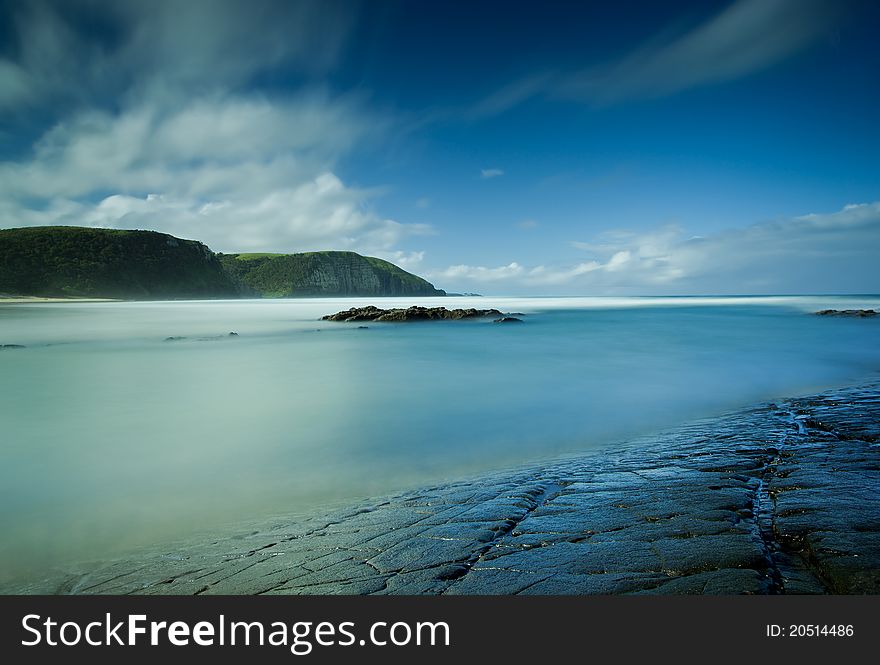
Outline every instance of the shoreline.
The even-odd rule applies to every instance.
[[[5,304],[49,303],[80,303],[103,302],[123,302],[116,299],[106,298],[83,298],[71,297],[67,298],[61,297],[14,296],[0,296],[0,305]]]
[[[625,593],[769,594],[880,593],[880,381],[764,404],[628,441],[627,445],[366,501],[337,510],[243,525],[240,534],[157,546],[111,561],[70,566],[79,570],[1,589],[2,593],[169,594],[594,594]]]

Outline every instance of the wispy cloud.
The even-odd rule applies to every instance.
[[[521,229],[526,230],[532,230],[537,228],[541,225],[536,220],[532,219],[526,219],[517,223],[516,226]]]
[[[613,103],[621,100],[662,96],[703,85],[736,79],[767,68],[798,52],[816,40],[828,28],[829,4],[816,0],[739,0],[699,26],[669,42],[644,46],[621,60],[595,69],[583,70],[563,80],[555,92],[560,96],[602,103]]]
[[[221,87],[230,88],[244,83],[257,75],[281,67],[307,76],[325,73],[337,64],[357,19],[357,4],[328,0],[302,0],[292,3],[275,0],[255,0],[245,3],[234,0],[153,0],[149,2],[115,2],[108,0],[47,0],[40,2],[15,3],[4,11],[4,18],[15,29],[5,57],[0,58],[0,109],[21,108],[51,101],[82,104],[99,95],[142,95],[178,97]]]
[[[550,285],[560,292],[583,293],[695,294],[708,293],[810,293],[880,291],[880,264],[875,258],[880,255],[880,202],[848,205],[836,212],[811,214],[759,223],[706,236],[692,236],[680,227],[666,226],[647,232],[612,231],[601,234],[593,241],[571,243],[587,254],[586,259],[572,266],[528,266],[516,262],[500,267],[456,266],[432,274],[449,281],[440,283],[449,288],[467,289],[469,282],[493,282],[497,288],[512,291],[544,289]]]
[[[489,168],[487,169],[481,169],[481,178],[486,179],[490,179],[498,177],[504,175],[504,170],[497,168]]]
[[[598,105],[606,105],[630,100],[660,97],[705,85],[738,79],[771,67],[808,47],[833,28],[836,14],[833,4],[819,0],[737,0],[704,22],[672,37],[656,37],[634,49],[619,59],[568,71],[546,71],[532,74],[507,84],[476,103],[465,115],[473,119],[497,115],[536,97],[563,99]]]
[[[550,73],[539,73],[509,83],[494,91],[472,106],[464,115],[468,118],[474,120],[498,115],[535,97],[543,94],[553,86],[558,75]]]

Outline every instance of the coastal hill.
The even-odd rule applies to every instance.
[[[219,254],[218,258],[230,276],[240,284],[243,291],[266,297],[317,296],[446,296],[445,291],[436,289],[431,283],[384,260],[347,251],[325,251],[291,254]]]
[[[17,296],[147,299],[327,296],[444,296],[445,292],[434,288],[430,283],[386,261],[349,252],[315,252],[296,254],[216,254],[202,243],[152,231],[126,230],[58,226],[0,229],[0,295]]]
[[[6,229],[0,231],[0,293],[7,295],[62,297],[89,297],[134,299],[237,297],[238,289],[212,251],[200,242],[180,239],[159,232],[119,230],[59,226]]]

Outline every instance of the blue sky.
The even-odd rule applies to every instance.
[[[389,259],[449,290],[504,294],[626,294],[880,292],[880,51],[876,38],[880,9],[873,3],[788,0],[641,3],[381,2],[169,2],[34,1],[0,4],[0,227],[57,224],[153,229],[202,240],[218,252],[349,249]]]

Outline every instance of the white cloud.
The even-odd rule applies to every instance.
[[[527,275],[524,280],[525,286],[554,286],[567,284],[579,277],[593,272],[602,269],[602,265],[596,261],[589,261],[578,264],[572,268],[564,269],[554,269],[543,266],[537,266],[528,271]]]
[[[553,286],[557,292],[581,293],[688,294],[803,293],[880,292],[880,202],[848,205],[834,213],[818,213],[760,223],[706,236],[690,236],[681,227],[667,226],[648,232],[611,231],[601,234],[593,241],[571,243],[590,257],[572,267],[525,266],[517,262],[497,268],[475,266],[455,266],[435,273],[442,288],[466,290],[470,282],[493,281],[501,291],[518,292]]]
[[[394,253],[406,238],[429,232],[427,225],[403,223],[383,217],[373,207],[380,190],[349,186],[338,177],[339,164],[352,150],[384,137],[394,119],[371,111],[363,97],[333,94],[307,83],[284,95],[258,95],[249,84],[254,77],[278,71],[306,80],[334,68],[356,17],[356,6],[331,0],[304,0],[300,2],[207,0],[122,3],[99,0],[47,1],[21,4],[9,13],[14,36],[0,61],[0,116],[37,108],[58,114],[28,152],[0,163],[0,227],[56,224],[154,229],[203,241],[218,251],[259,250],[288,251],[335,248]]]
[[[264,250],[301,251],[334,248],[373,253],[390,250],[406,238],[431,232],[427,225],[403,224],[379,216],[363,206],[369,194],[346,186],[333,173],[326,172],[313,179],[283,188],[259,193],[229,192],[235,198],[205,202],[199,197],[158,194],[143,196],[112,194],[93,204],[69,199],[54,199],[43,209],[25,209],[4,205],[0,210],[0,222],[3,226],[67,224],[98,227],[155,229],[181,237],[201,239],[214,249],[227,252]]]
[[[530,230],[535,229],[539,227],[539,223],[535,220],[531,219],[527,219],[521,221],[517,223],[517,227],[524,230]]]
[[[419,269],[425,257],[425,251],[413,251],[407,252],[400,250],[391,252],[385,251],[379,251],[374,254],[380,258],[387,260],[404,269],[409,271],[413,271]]]
[[[587,261],[570,268],[555,269],[541,265],[528,268],[516,262],[496,267],[461,265],[455,265],[440,271],[426,272],[434,280],[447,280],[458,285],[466,285],[471,282],[484,283],[505,283],[513,285],[530,287],[535,286],[562,285],[567,284],[578,277],[605,267],[595,261]]]
[[[515,261],[510,264],[494,268],[489,268],[481,266],[457,265],[451,266],[444,270],[425,273],[430,277],[434,279],[460,280],[456,283],[466,283],[470,281],[483,283],[509,280],[524,273],[525,269]]]
[[[504,171],[500,169],[496,168],[490,168],[486,169],[481,169],[481,178],[486,179],[490,179],[498,177],[503,175]]]
[[[608,262],[604,267],[608,272],[616,272],[625,269],[626,264],[628,264],[632,258],[631,250],[622,250],[614,253]]]
[[[131,192],[189,188],[190,193],[208,195],[242,185],[242,179],[278,186],[300,172],[327,169],[337,157],[385,127],[383,119],[374,117],[353,98],[332,98],[320,93],[304,93],[295,98],[270,100],[227,95],[196,99],[167,111],[157,104],[146,103],[124,109],[117,114],[95,110],[81,112],[55,125],[37,142],[30,159],[0,163],[0,192],[7,196],[83,196],[97,190]]]
[[[37,143],[29,158],[0,163],[0,226],[56,224],[155,229],[203,241],[219,251],[348,248],[361,251],[390,250],[407,237],[428,232],[427,225],[404,224],[381,217],[370,208],[376,191],[347,187],[332,171],[337,160],[354,146],[379,136],[386,124],[356,101],[315,92],[284,99],[213,95],[170,110],[148,103],[121,110],[118,114],[92,110],[73,116],[49,130]]]

